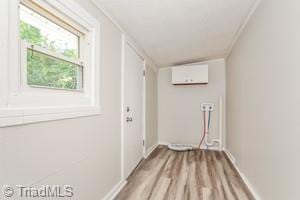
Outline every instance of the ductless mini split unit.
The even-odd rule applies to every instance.
[[[172,67],[172,84],[175,85],[191,85],[204,84],[208,84],[208,65],[184,65],[182,66],[176,66]]]

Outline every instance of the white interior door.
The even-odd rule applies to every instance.
[[[143,74],[144,66],[144,61],[126,41],[124,49],[124,98],[124,134],[123,139],[124,143],[123,147],[124,157],[124,178],[127,178],[139,163],[143,157],[143,106],[144,78]]]

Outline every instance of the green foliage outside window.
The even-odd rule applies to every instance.
[[[39,53],[34,51],[29,50],[27,54],[27,81],[29,85],[33,85],[66,89],[80,89],[83,87],[79,85],[82,81],[77,80],[82,78],[82,67]],[[49,41],[47,37],[43,36],[38,28],[32,26],[20,20],[20,35],[22,40],[25,40],[30,43],[36,45],[46,48],[55,52],[61,52],[61,49],[58,49],[55,44],[55,41]],[[62,53],[64,56],[72,58],[77,58],[76,50],[72,49],[64,49]]]

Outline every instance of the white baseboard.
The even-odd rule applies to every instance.
[[[205,145],[201,145],[200,149],[207,150],[220,151],[219,150],[219,148],[218,147],[214,147],[213,145],[213,147],[209,147],[208,150],[207,147]],[[171,143],[169,142],[159,142],[159,145],[161,145],[167,146]],[[199,148],[199,144],[188,144],[190,145],[194,146],[192,147],[196,149]]]
[[[236,164],[236,160],[234,156],[233,156],[229,150],[225,149],[223,150],[229,158],[231,162],[235,165]]]
[[[235,158],[228,149],[224,149],[224,151],[230,160],[237,171],[244,182],[247,186],[251,193],[254,197],[257,200],[262,200],[262,199],[258,194],[253,186],[245,175],[241,172],[236,164],[236,160]]]
[[[112,188],[108,193],[102,200],[113,200],[123,188],[127,183],[127,181],[125,180],[123,180],[121,181]]]
[[[148,158],[151,153],[158,147],[159,143],[157,143],[153,145],[147,150],[145,157],[144,155],[145,160],[147,158]]]
[[[127,182],[128,181],[125,180],[121,181],[112,188],[108,193],[102,200],[113,200],[124,187],[127,183]],[[145,156],[146,159],[156,148],[159,144],[157,143],[150,147]]]
[[[159,141],[160,142],[157,144],[161,145],[166,146],[170,143]]]

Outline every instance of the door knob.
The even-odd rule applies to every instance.
[[[127,117],[126,120],[126,122],[132,122],[133,121],[132,117]]]

